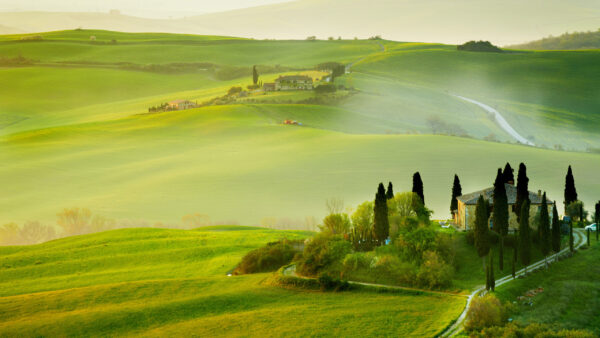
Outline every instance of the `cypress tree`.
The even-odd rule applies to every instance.
[[[258,72],[256,66],[257,65],[253,66],[253,84],[256,85],[257,85],[259,77]]]
[[[380,183],[376,195],[374,205],[374,231],[375,237],[379,245],[384,244],[389,235],[389,227],[388,210],[386,194],[385,189],[383,183]]]
[[[588,227],[587,232],[587,246],[590,247],[590,230]]]
[[[570,252],[573,253],[574,251],[574,246],[573,229],[573,223],[572,218],[569,223],[569,244]]]
[[[596,202],[596,215],[595,219],[596,223],[596,242],[598,242],[598,233],[600,233],[600,202],[599,200],[597,204]]]
[[[559,218],[556,207],[555,203],[553,207],[552,229],[552,250],[555,254],[556,253],[560,252],[561,230],[561,226]]]
[[[386,193],[386,197],[388,200],[394,198],[394,195],[393,186],[392,182],[389,182],[388,185]]]
[[[502,272],[504,265],[504,257],[503,253],[504,239],[508,232],[508,221],[509,217],[508,210],[508,204],[503,174],[501,169],[498,169],[496,179],[494,183],[493,206],[494,206],[493,217],[493,226],[495,231],[497,231],[500,237],[499,258],[499,268]]]
[[[453,215],[458,208],[458,204],[457,197],[461,196],[462,194],[462,189],[459,178],[455,173],[454,180],[452,190],[452,195],[451,199],[450,210]]]
[[[517,183],[517,193],[515,207],[515,212],[517,216],[518,221],[520,221],[520,215],[522,211],[522,207],[526,200],[529,201],[528,184],[529,180],[527,176],[526,167],[524,163],[520,163],[518,172]]]
[[[490,282],[490,287],[492,291],[495,291],[495,279],[494,272],[493,257],[493,253],[494,252],[490,251],[489,265],[490,277],[489,276]]]
[[[550,227],[550,223],[547,204],[547,197],[545,191],[542,198],[542,203],[540,213],[540,218],[539,222],[540,232],[541,251],[545,258],[546,267],[547,265],[547,256],[550,252],[552,247],[551,248]]]
[[[480,258],[482,258],[485,266],[485,261],[484,257],[488,254],[490,249],[490,245],[488,233],[488,216],[487,207],[485,202],[483,196],[480,196],[477,202],[476,209],[476,214],[474,234],[475,247]]]
[[[513,279],[516,278],[516,263],[518,254],[517,249],[517,245],[515,242],[513,249],[512,269],[512,273]]]
[[[521,212],[519,226],[519,251],[521,259],[521,264],[526,267],[530,264],[531,256],[531,241],[529,223],[529,208],[530,210],[529,200],[525,200],[521,208]]]
[[[578,197],[575,186],[574,179],[571,166],[570,167],[569,165],[567,174],[565,180],[564,198],[565,208],[565,214],[567,209],[567,208],[570,203],[577,201]]]
[[[415,172],[413,176],[413,183],[412,192],[417,194],[420,198],[424,206],[425,202],[423,190],[423,183],[419,172]]]
[[[514,171],[508,162],[507,162],[504,169],[503,173],[504,183],[511,184],[515,185],[514,184]]]
[[[485,268],[486,280],[486,287],[485,285],[486,290],[490,290],[491,285],[490,278],[490,264],[488,263]]]

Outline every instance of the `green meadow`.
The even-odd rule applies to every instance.
[[[307,332],[321,336],[355,335],[358,331],[363,336],[395,335],[400,336],[431,336],[440,332],[460,314],[465,303],[465,297],[434,294],[377,293],[373,291],[330,293],[274,287],[265,283],[270,274],[261,274],[229,277],[225,274],[232,269],[246,252],[267,242],[283,238],[305,238],[309,232],[281,231],[243,227],[210,227],[196,230],[127,229],[67,238],[33,246],[0,248],[0,335],[5,336],[65,336],[82,335],[155,336],[178,335],[221,336],[304,336]]]
[[[460,175],[465,193],[491,185],[496,169],[509,160],[515,168],[520,161],[528,163],[532,189],[547,190],[551,199],[561,200],[563,179],[568,165],[573,165],[580,196],[589,206],[600,186],[594,175],[600,156],[592,153],[555,151],[517,145],[483,110],[450,94],[465,95],[498,108],[519,133],[551,148],[558,142],[566,149],[596,147],[599,138],[593,126],[598,124],[597,63],[598,51],[572,52],[516,52],[497,55],[461,52],[448,45],[364,40],[320,41],[283,41],[240,39],[224,37],[162,34],[137,34],[84,30],[33,34],[42,36],[42,41],[22,42],[20,34],[0,38],[0,57],[22,56],[39,62],[33,66],[0,68],[0,137],[0,183],[6,193],[1,195],[1,222],[36,220],[53,223],[57,212],[67,207],[85,207],[110,218],[177,224],[185,214],[207,213],[213,222],[256,225],[266,218],[275,218],[303,227],[306,217],[322,218],[325,198],[342,197],[348,207],[371,198],[379,181],[393,181],[398,190],[410,190],[410,176],[417,170],[424,176],[426,201],[436,218],[447,218],[452,174]],[[251,84],[250,67],[255,64],[271,68],[261,79],[268,82],[277,76],[276,68],[287,74],[330,61],[356,63],[350,72],[335,81],[355,90],[333,104],[310,105],[293,103],[315,97],[313,92],[252,96],[232,104],[144,116],[149,107],[180,98],[201,102],[224,95],[231,86]],[[244,70],[236,77],[225,81],[200,68],[172,72],[121,68],[115,63],[124,61],[134,65],[207,63]],[[282,126],[284,119],[298,120],[303,126]],[[441,124],[440,130],[432,130],[431,119]],[[468,135],[464,137],[437,135],[433,133]],[[534,100],[534,92],[544,93]]]

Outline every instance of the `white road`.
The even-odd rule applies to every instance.
[[[462,331],[465,319],[473,298],[485,290],[484,286],[472,292],[469,296],[465,308],[455,323],[438,336],[442,337],[452,337]],[[536,270],[545,266],[547,260],[541,260],[533,264],[516,272],[517,277],[525,275],[525,271],[530,272]],[[574,248],[577,249],[586,243],[586,238],[582,231],[574,229]],[[497,287],[514,280],[511,274],[495,281],[495,286]],[[568,246],[558,253],[548,257],[547,263],[555,262],[556,256],[564,253],[569,250]]]
[[[452,95],[460,99],[474,104],[482,108],[488,112],[494,114],[495,119],[501,128],[505,130],[505,131],[519,142],[523,144],[531,146],[535,146],[535,144],[522,136],[511,126],[497,110],[487,105],[477,101],[462,96],[456,95]]]

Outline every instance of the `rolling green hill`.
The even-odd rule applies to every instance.
[[[365,291],[342,293],[326,293],[278,288],[265,284],[266,274],[226,277],[226,273],[251,249],[277,239],[306,237],[309,233],[235,227],[211,227],[191,231],[156,229],[127,229],[62,239],[35,246],[0,247],[0,336],[20,335],[65,336],[81,335],[158,336],[172,335],[231,336],[299,336],[307,333],[329,336],[360,334],[364,336],[379,336],[384,334],[432,336],[439,332],[460,314],[465,303],[464,297],[427,294],[377,293]]]
[[[259,225],[263,218],[277,218],[301,227],[306,217],[323,217],[325,198],[342,197],[350,206],[371,198],[378,182],[392,180],[398,190],[409,190],[412,173],[418,170],[423,175],[428,205],[439,218],[446,218],[452,174],[459,174],[465,192],[491,185],[496,168],[511,160],[514,166],[522,161],[528,163],[532,189],[543,189],[560,202],[566,166],[573,165],[580,196],[590,205],[600,187],[594,176],[598,155],[555,151],[472,139],[494,138],[503,142],[515,142],[481,108],[451,95],[463,95],[497,107],[518,132],[547,148],[559,144],[567,149],[599,148],[600,138],[593,126],[599,122],[598,111],[597,51],[487,54],[457,52],[454,46],[369,40],[315,41],[264,41],[207,36],[125,33],[81,30],[36,34],[44,38],[38,42],[17,42],[21,36],[4,36],[0,46],[0,56],[21,56],[39,61],[33,66],[0,68],[0,81],[4,90],[0,92],[0,148],[1,222],[35,220],[54,223],[56,213],[66,207],[81,206],[111,218],[179,223],[182,216],[198,212],[210,215],[212,221]],[[337,104],[310,105],[257,99],[240,103],[144,116],[148,108],[175,99],[205,100],[224,95],[231,86],[251,84],[250,67],[258,63],[271,72],[260,77],[268,82],[279,74],[313,68],[316,64],[329,61],[356,62],[351,72],[335,81],[357,90]],[[152,64],[215,64],[219,68],[245,70],[231,79],[220,79],[215,72],[194,68],[188,71],[154,71],[149,68],[122,68],[118,61],[140,66]],[[313,92],[275,96],[273,100],[311,97]],[[472,138],[433,135],[432,121],[442,125],[435,133],[468,135]],[[298,120],[303,126],[282,126],[284,119]]]
[[[571,50],[594,49],[600,49],[600,28],[596,31],[565,33],[559,36],[551,36],[538,40],[512,46],[510,48],[530,50]]]

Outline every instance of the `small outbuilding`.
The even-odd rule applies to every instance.
[[[172,110],[181,110],[192,109],[198,107],[197,103],[186,100],[174,100],[176,101],[172,101],[168,102],[168,107]]]

